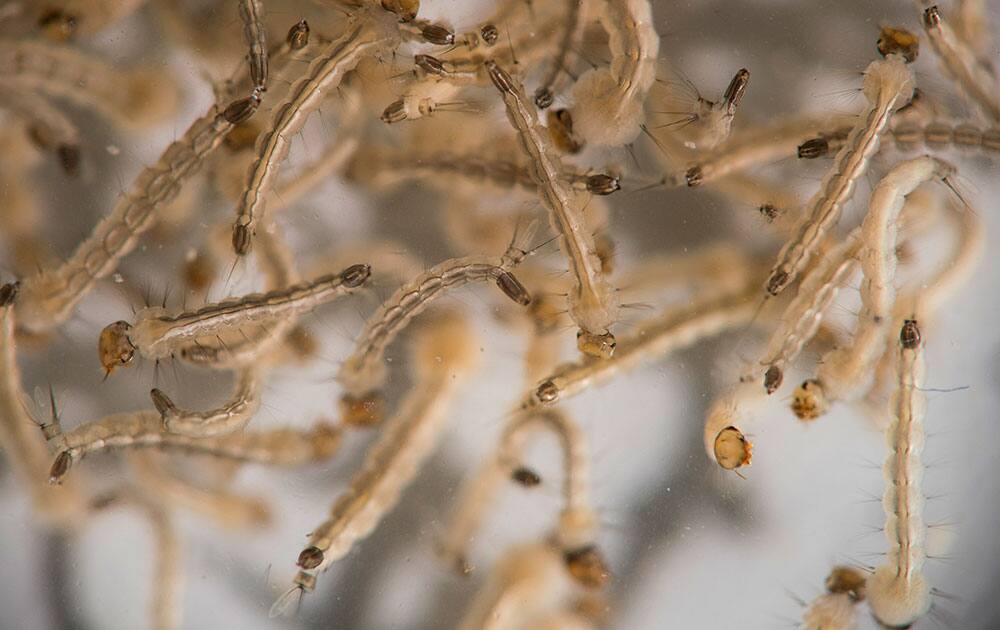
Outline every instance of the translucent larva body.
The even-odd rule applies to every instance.
[[[945,70],[959,87],[963,96],[976,106],[994,122],[1000,122],[1000,86],[994,74],[983,67],[971,49],[957,37],[950,25],[944,20],[937,5],[926,8],[923,14],[923,26],[930,42]]]
[[[254,90],[258,92],[265,90],[268,77],[268,53],[266,31],[263,22],[263,6],[261,0],[239,0],[239,13],[243,26],[243,35],[249,49],[248,58],[248,64],[250,77]]]

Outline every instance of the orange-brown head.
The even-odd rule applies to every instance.
[[[117,321],[104,328],[100,334],[98,348],[101,364],[105,371],[106,378],[113,370],[120,366],[124,366],[130,363],[134,357],[135,347],[130,340],[128,334],[132,327],[127,321]]]

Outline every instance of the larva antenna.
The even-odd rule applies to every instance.
[[[945,71],[956,84],[963,97],[979,109],[994,122],[1000,122],[1000,84],[994,74],[983,68],[970,48],[958,38],[948,22],[944,19],[938,6],[934,5],[924,10],[922,22],[927,36]]]

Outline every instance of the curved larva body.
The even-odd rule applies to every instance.
[[[659,50],[659,37],[653,25],[651,8],[649,0],[603,0],[599,17],[609,37],[609,46],[612,58],[610,69],[594,69],[582,75],[573,88],[573,113],[574,127],[588,143],[605,146],[622,146],[634,140],[640,132],[645,98],[655,79],[657,58]]]
[[[994,74],[983,67],[972,50],[958,38],[949,24],[944,21],[937,6],[932,6],[924,11],[923,24],[929,40],[947,74],[954,80],[963,96],[995,122],[1000,122],[1000,86]]]
[[[861,226],[862,249],[860,258],[863,277],[860,291],[862,308],[858,316],[858,323],[852,343],[833,350],[822,357],[817,376],[826,404],[839,400],[847,400],[858,396],[868,382],[893,324],[892,316],[895,299],[896,251],[899,221],[906,197],[921,184],[953,174],[955,169],[948,164],[932,157],[925,156],[900,163],[883,178],[872,192],[868,212]]]
[[[569,297],[569,313],[584,333],[594,336],[610,335],[609,328],[616,319],[617,309],[612,289],[601,270],[601,263],[596,253],[593,236],[587,228],[583,213],[587,197],[575,193],[564,180],[562,162],[550,146],[547,136],[538,123],[535,108],[525,96],[523,86],[490,60],[486,66],[505,104],[508,118],[518,134],[522,148],[529,157],[529,169],[537,185],[540,198],[548,210],[553,229],[561,235],[560,244],[568,260],[576,285]]]
[[[884,59],[874,62],[866,69],[863,90],[870,104],[868,111],[863,115],[835,159],[833,166],[827,174],[805,212],[796,232],[783,248],[765,286],[767,294],[775,296],[794,280],[815,253],[816,247],[827,231],[836,224],[844,203],[850,199],[857,180],[866,170],[871,157],[877,152],[881,135],[886,128],[895,108],[908,101],[913,91],[913,72],[898,55],[890,55]]]
[[[415,344],[414,358],[419,376],[413,388],[402,403],[398,412],[368,451],[361,469],[353,477],[349,487],[332,506],[329,518],[313,529],[307,546],[299,557],[300,569],[290,592],[313,589],[316,577],[349,552],[356,542],[370,534],[386,514],[393,509],[400,496],[434,448],[443,427],[451,401],[473,366],[475,357],[473,336],[464,321],[455,317],[444,316],[422,332]],[[280,614],[288,598],[282,597],[272,609],[272,615]]]
[[[930,588],[921,571],[925,558],[924,541],[927,529],[922,519],[924,498],[921,483],[923,472],[921,457],[924,445],[923,423],[926,403],[923,392],[924,366],[922,343],[917,338],[916,342],[902,343],[898,354],[897,388],[890,406],[894,414],[885,434],[889,452],[883,469],[886,485],[882,503],[886,513],[885,531],[889,544],[886,564],[879,567],[868,581],[868,595],[873,614],[883,624],[894,627],[907,627],[928,612],[931,604]]]
[[[107,215],[67,261],[54,270],[41,272],[24,280],[21,298],[17,304],[19,327],[32,332],[41,333],[61,324],[69,317],[76,304],[96,282],[110,274],[117,266],[119,260],[134,249],[140,236],[156,222],[156,210],[176,197],[183,183],[198,171],[205,159],[216,149],[234,125],[213,105],[208,113],[193,122],[185,134],[166,149],[157,163],[144,169],[135,180],[129,192],[119,199],[111,213]]]
[[[154,405],[161,414],[164,426],[169,432],[196,438],[211,437],[230,434],[246,426],[260,406],[261,370],[256,366],[245,366],[236,371],[234,390],[230,400],[218,408],[202,412],[180,409],[164,394],[159,389],[152,389],[151,394]]]
[[[389,29],[380,29],[371,21],[377,18],[378,12],[366,14],[364,23],[353,25],[347,34],[328,45],[311,64],[308,73],[292,87],[285,102],[275,108],[271,129],[257,139],[257,158],[248,171],[245,190],[237,209],[237,218],[234,224],[233,245],[237,256],[249,253],[254,233],[263,218],[267,196],[289,151],[292,138],[301,131],[309,115],[318,108],[327,93],[338,86],[346,73],[354,68],[360,60],[393,43],[387,35]]]

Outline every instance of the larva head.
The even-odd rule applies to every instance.
[[[542,480],[539,474],[526,466],[520,466],[511,471],[511,480],[523,487],[528,488],[534,488],[540,485]]]
[[[448,27],[441,24],[430,23],[422,26],[421,31],[421,35],[426,42],[433,44],[447,46],[453,45],[455,41],[455,36],[453,30]]]
[[[381,5],[385,10],[395,14],[400,22],[410,22],[414,20],[419,10],[420,4],[419,0],[381,0]]]
[[[877,50],[884,57],[890,54],[900,54],[907,63],[911,63],[915,61],[919,53],[919,39],[915,34],[905,29],[882,25],[877,43]]]
[[[765,203],[760,205],[758,209],[761,215],[768,223],[772,223],[778,216],[782,214],[781,210],[772,203]]]
[[[609,331],[600,334],[587,331],[580,329],[577,334],[577,346],[579,351],[588,356],[603,359],[608,359],[613,356],[616,346],[616,340],[614,335]]]
[[[941,27],[941,18],[940,11],[937,5],[933,5],[925,10],[923,16],[923,26],[928,29]]]
[[[77,17],[59,8],[49,8],[42,13],[39,17],[37,23],[38,28],[43,36],[48,39],[55,42],[62,43],[66,42],[73,38],[77,31],[79,23]]]
[[[559,387],[551,380],[545,380],[537,386],[533,393],[533,398],[539,403],[543,405],[551,405],[557,402],[559,398]]]
[[[342,432],[339,427],[328,422],[321,421],[316,424],[310,432],[309,437],[309,441],[313,451],[313,458],[318,461],[327,459],[331,456],[339,449],[342,439]]]
[[[530,305],[532,300],[529,292],[512,273],[508,271],[504,271],[499,274],[496,279],[496,284],[504,294],[516,303],[522,306],[526,306]]]
[[[777,365],[771,365],[766,371],[764,377],[764,387],[767,394],[770,395],[779,389],[783,381],[783,369]]]
[[[16,300],[20,287],[20,282],[14,282],[0,286],[0,308],[7,307],[13,304]]]
[[[300,554],[297,560],[297,565],[305,570],[311,570],[320,566],[324,559],[324,552],[320,549],[314,546],[308,546]]]
[[[344,394],[341,398],[340,402],[341,420],[343,424],[358,428],[366,428],[374,426],[380,423],[384,415],[384,402],[379,392],[371,391],[359,396]]]
[[[228,122],[233,125],[238,125],[248,120],[257,110],[261,102],[260,94],[255,91],[249,96],[235,101],[228,105],[222,113],[222,117]]]
[[[895,566],[885,565],[878,568],[867,582],[868,601],[873,615],[878,622],[888,628],[908,628],[927,613],[932,605],[930,588],[920,571],[911,574],[909,581],[898,575]]]
[[[236,222],[233,227],[232,244],[235,253],[239,256],[245,256],[250,252],[252,244],[252,232],[249,226],[240,222]]]
[[[828,412],[829,406],[822,386],[816,379],[807,379],[793,393],[791,409],[797,418],[804,421],[813,421]]]
[[[739,429],[732,425],[721,430],[717,435],[714,442],[714,454],[717,462],[724,470],[733,470],[751,464],[753,444],[748,441]]]
[[[286,43],[291,50],[300,50],[308,45],[310,30],[307,20],[303,19],[291,27],[286,36]]]
[[[403,99],[398,99],[385,108],[380,117],[381,120],[387,124],[391,124],[401,122],[407,118],[407,110],[406,105]]]
[[[547,126],[550,139],[557,149],[565,153],[574,154],[579,153],[583,146],[574,133],[574,120],[572,115],[568,109],[559,109],[557,110],[550,110],[547,115]]]
[[[129,332],[132,327],[127,321],[117,321],[105,327],[100,334],[98,347],[100,363],[108,376],[118,367],[128,365],[134,357],[135,347],[129,339]]]
[[[537,89],[534,95],[534,103],[538,109],[546,109],[551,106],[554,100],[554,96],[550,88],[543,86]]]
[[[620,180],[618,177],[608,174],[595,174],[587,177],[586,184],[588,192],[598,195],[605,196],[621,190]]]
[[[912,350],[918,348],[921,343],[921,334],[916,320],[906,319],[900,331],[900,344],[905,349]]]
[[[414,56],[415,66],[424,73],[435,76],[445,76],[447,73],[443,62],[433,56],[425,54],[418,54]]]
[[[584,547],[564,552],[564,561],[571,576],[579,583],[589,589],[600,589],[607,583],[611,575],[603,556],[598,548],[592,544]]]
[[[498,39],[499,35],[498,28],[492,24],[485,24],[480,30],[480,34],[484,42],[489,46],[494,45]]]
[[[866,595],[866,577],[861,571],[853,567],[845,566],[836,566],[827,577],[825,581],[825,587],[830,594],[847,594],[852,600],[856,602],[864,600]]]
[[[830,151],[829,141],[824,137],[819,137],[810,139],[798,146],[797,151],[798,158],[803,159],[814,159],[828,155]]]
[[[69,471],[73,463],[73,459],[68,451],[61,451],[54,460],[49,472],[49,476],[48,483],[54,485],[59,484]]]
[[[749,82],[750,74],[746,68],[741,68],[734,76],[726,90],[723,97],[723,102],[727,115],[733,116],[745,93]]]
[[[371,267],[366,264],[356,264],[344,269],[341,273],[341,279],[345,287],[354,288],[362,286],[371,276]]]

